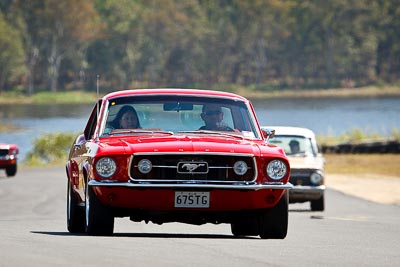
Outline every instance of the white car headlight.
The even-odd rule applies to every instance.
[[[99,159],[96,164],[96,170],[99,175],[104,178],[108,178],[112,176],[116,171],[117,167],[115,162],[112,158],[106,157],[102,157],[104,158]]]
[[[283,178],[286,174],[287,173],[287,169],[286,165],[283,161],[279,160],[271,160],[273,161],[269,162],[266,168],[267,174],[271,179],[275,180],[279,180]]]
[[[246,162],[242,161],[239,161],[235,162],[235,163],[233,167],[234,172],[238,175],[244,175],[247,171],[248,170],[248,166],[247,166]]]
[[[142,174],[146,174],[150,172],[152,169],[152,164],[150,160],[146,159],[143,159],[139,161],[138,165],[138,169]]]
[[[322,183],[323,178],[321,174],[316,172],[315,172],[311,174],[310,179],[311,183],[316,184],[314,185],[318,185]]]

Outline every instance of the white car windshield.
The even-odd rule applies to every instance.
[[[206,134],[219,134],[236,135],[245,138],[261,138],[260,134],[257,129],[254,119],[246,103],[242,101],[206,97],[184,96],[174,96],[146,96],[122,97],[111,100],[106,103],[106,110],[102,124],[102,128],[101,135],[143,134],[148,133],[183,133]]]
[[[313,146],[310,138],[307,138],[303,136],[278,135],[275,135],[269,142],[283,148],[286,154],[289,155],[303,155],[316,156],[316,152],[313,148]]]

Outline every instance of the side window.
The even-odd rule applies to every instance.
[[[100,109],[102,101],[100,99],[97,104],[93,107],[92,111],[85,128],[84,135],[86,139],[87,140],[92,139],[97,125],[97,115]]]

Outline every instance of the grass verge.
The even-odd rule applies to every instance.
[[[390,176],[392,176],[400,179],[400,154],[325,154],[324,156],[326,160],[325,169],[325,173],[340,174],[348,174],[355,175],[372,174]]]
[[[28,96],[20,94],[12,93],[13,92],[8,93],[4,93],[0,95],[0,105],[13,104],[50,104],[48,103],[57,104],[70,104],[91,103],[95,103],[97,98],[96,94],[82,91],[74,91],[72,92],[42,92],[31,95],[33,96]]]

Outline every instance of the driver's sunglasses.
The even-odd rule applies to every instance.
[[[222,111],[218,110],[214,110],[216,111],[206,111],[202,113],[205,114],[207,116],[209,116],[218,115],[222,113]]]

